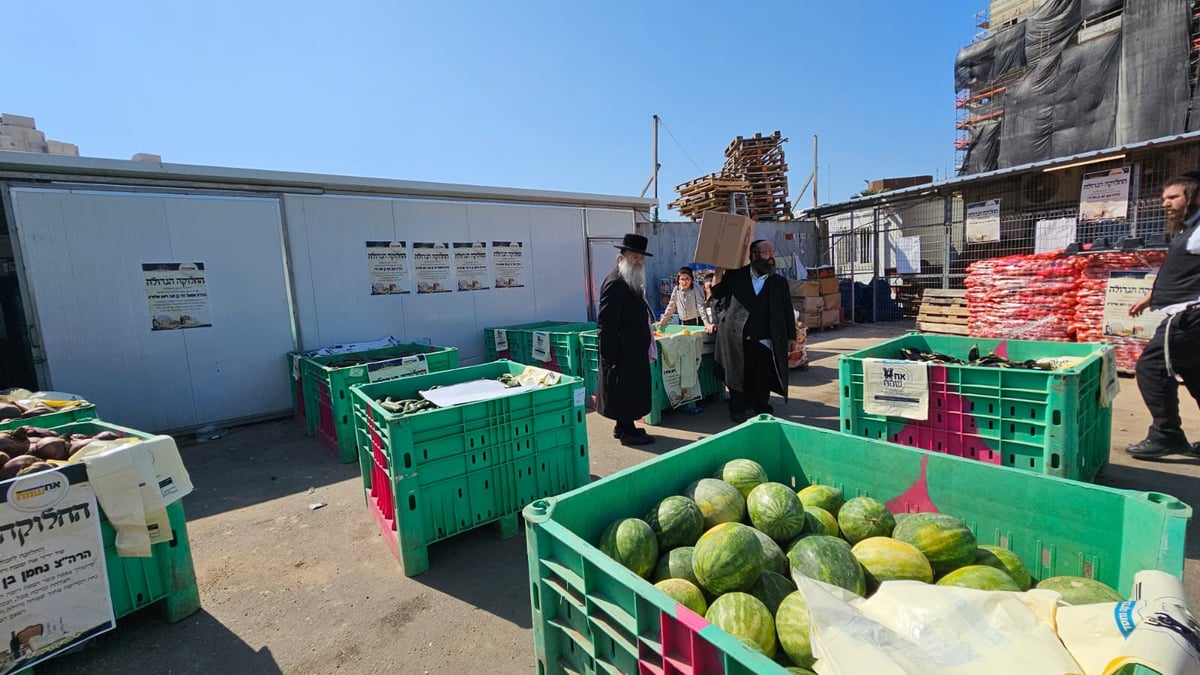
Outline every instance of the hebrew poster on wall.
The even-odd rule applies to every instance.
[[[966,205],[965,231],[967,243],[979,243],[1000,241],[1000,198],[981,202],[977,202]]]
[[[368,269],[372,295],[406,294],[410,292],[410,278],[408,249],[405,241],[366,241]]]
[[[1129,193],[1131,170],[1129,166],[1083,174],[1082,178],[1079,219],[1083,222],[1126,218],[1128,213]]]
[[[493,273],[496,288],[516,288],[524,286],[525,263],[524,254],[524,243],[519,241],[492,241]]]
[[[451,250],[446,242],[414,242],[413,247],[413,259],[416,276],[418,294],[449,292],[453,292],[453,287],[451,259]]]
[[[1162,311],[1148,309],[1136,317],[1129,316],[1129,308],[1152,291],[1156,273],[1151,270],[1114,270],[1109,273],[1109,278],[1106,286],[1103,319],[1103,335],[1113,337],[1129,337],[1147,340],[1153,336],[1158,326],[1166,316]]]
[[[454,264],[458,291],[464,291],[486,290],[490,288],[487,258],[487,246],[485,242],[454,242],[453,246],[454,256]]]
[[[209,298],[206,282],[204,262],[183,263],[145,263],[141,265],[145,282],[145,286],[151,321],[151,330],[156,331],[211,327]]]

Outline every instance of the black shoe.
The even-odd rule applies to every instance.
[[[748,415],[746,411],[731,411],[730,416],[734,424],[740,424],[744,422],[748,419]]]
[[[1159,442],[1147,438],[1140,442],[1129,446],[1125,450],[1130,456],[1137,459],[1152,459],[1174,454],[1180,454],[1187,455],[1200,454],[1196,452],[1197,445]]]
[[[620,444],[630,446],[638,446],[651,444],[655,442],[655,438],[646,433],[644,429],[637,429],[636,431],[641,433],[623,433],[619,438]]]
[[[762,415],[760,414],[772,415],[775,413],[773,406],[769,405],[763,406],[765,407],[755,409],[755,414]]]

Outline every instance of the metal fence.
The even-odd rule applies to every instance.
[[[1166,218],[1161,203],[1162,186],[1171,176],[1200,167],[1200,144],[1192,143],[1163,149],[1152,147],[1107,161],[1045,170],[1041,169],[952,184],[902,198],[878,197],[847,205],[843,211],[824,209],[819,221],[824,237],[820,260],[833,266],[842,283],[846,321],[865,321],[916,316],[921,290],[928,288],[963,288],[969,266],[979,260],[1036,252],[1039,222],[1061,219],[1076,220],[1075,241],[1087,244],[1103,238],[1114,246],[1124,237],[1162,234]],[[1082,176],[1122,167],[1130,167],[1128,208],[1125,217],[1079,222]],[[967,205],[999,199],[999,241],[973,241],[968,237]]]

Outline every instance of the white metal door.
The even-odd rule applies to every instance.
[[[607,239],[588,239],[589,286],[588,290],[589,320],[595,321],[598,313],[599,294],[603,281],[616,265],[616,258],[619,252],[615,245],[620,244],[622,239],[618,238]]]
[[[44,388],[80,394],[95,403],[104,420],[146,430],[177,429],[285,411],[290,405],[284,355],[293,346],[293,329],[285,269],[280,209],[278,199],[195,196],[22,188],[12,190],[15,224],[35,320],[34,337],[46,359]],[[204,262],[211,326],[181,330],[153,330],[143,263]]]

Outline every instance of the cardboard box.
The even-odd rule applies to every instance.
[[[833,293],[831,294],[824,294],[820,296],[823,301],[823,305],[822,309],[833,309],[841,306],[841,293]]]
[[[793,298],[793,307],[802,313],[817,312],[824,310],[826,306],[821,296],[806,296],[804,297],[797,297]]]
[[[749,263],[749,245],[753,241],[754,223],[752,219],[740,215],[711,211],[706,211],[702,216],[699,235],[693,261],[727,269],[741,268]]]
[[[792,298],[809,297],[820,297],[820,287],[817,282],[801,280],[789,280],[790,291]]]
[[[822,265],[820,266],[807,268],[807,275],[809,279],[818,279],[830,277],[834,277],[834,268],[829,265]]]
[[[840,292],[839,291],[839,279],[835,277],[822,277],[819,281],[821,295],[826,295]]]
[[[801,314],[801,320],[806,326],[819,327],[823,325],[821,321],[822,319],[822,312],[818,311],[814,312],[805,312]]]
[[[821,321],[819,325],[828,326],[840,324],[841,320],[841,308],[836,308],[834,309],[826,309],[821,312]]]

